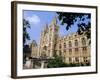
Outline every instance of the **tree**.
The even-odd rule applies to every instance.
[[[54,54],[54,59],[49,60],[47,66],[49,68],[55,68],[62,67],[66,67],[67,64],[63,62],[63,60],[62,56],[60,56],[56,54]]]
[[[28,21],[24,19],[23,20],[23,54],[24,52],[23,57],[23,63],[25,63],[26,59],[26,54],[31,52],[30,51],[29,45],[26,44],[26,41],[31,39],[30,38],[30,37],[27,31],[27,28],[31,28],[30,27],[29,21]]]
[[[87,37],[88,38],[92,38],[90,36],[91,32],[90,29],[91,31],[90,27],[91,29],[91,24],[90,20],[91,18],[91,14],[87,13],[71,13],[61,12],[57,12],[58,16],[58,18],[61,22],[62,25],[66,24],[66,30],[69,30],[72,26],[73,25],[77,22],[78,29],[77,32],[79,35],[85,34]],[[84,21],[88,20],[87,23]]]
[[[23,63],[27,62],[26,61],[26,59],[27,55],[30,55],[31,51],[30,47],[28,46],[30,45],[24,45],[23,48]]]
[[[25,46],[26,42],[26,40],[30,40],[30,37],[28,33],[27,32],[27,28],[30,28],[30,24],[29,21],[28,21],[24,19],[23,20],[23,46]]]

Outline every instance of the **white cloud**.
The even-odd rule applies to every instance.
[[[26,18],[26,20],[27,20],[32,24],[36,24],[40,23],[40,19],[39,16],[38,16],[34,14],[34,15],[31,16]]]

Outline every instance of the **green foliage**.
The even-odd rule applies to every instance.
[[[54,57],[54,59],[50,60],[48,63],[47,67],[50,68],[51,68],[64,67],[66,66],[66,63],[63,62],[63,58],[62,57],[55,54]]]
[[[54,59],[49,60],[47,66],[49,68],[53,68],[66,67],[72,67],[85,66],[90,66],[90,63],[82,64],[84,63],[67,63],[63,62],[63,57],[58,55],[54,54]]]
[[[66,13],[66,12],[57,12],[59,21],[60,20],[62,25],[66,24],[66,30],[69,30],[72,27],[72,25],[74,25],[77,22],[78,30],[77,31],[79,35],[82,35],[84,33],[87,36],[87,38],[92,38],[90,37],[91,31],[90,30],[91,30],[90,28],[91,28],[91,22],[89,20],[88,23],[86,24],[85,20],[87,20],[87,19],[91,19],[91,14],[88,13]],[[87,16],[86,19],[85,16]],[[77,21],[78,21],[78,22]],[[74,26],[73,27],[74,27]]]
[[[23,52],[24,54],[23,59],[23,63],[25,63],[26,59],[26,54],[31,52],[30,51],[29,45],[26,45],[26,40],[30,40],[30,37],[28,33],[27,32],[27,28],[31,28],[30,27],[29,21],[28,21],[24,19],[23,20]]]
[[[25,46],[26,40],[30,40],[30,37],[28,33],[27,32],[27,28],[31,28],[30,27],[29,21],[28,21],[24,19],[23,20],[23,46],[24,44]]]

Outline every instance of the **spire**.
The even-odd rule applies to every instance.
[[[52,21],[52,24],[57,24],[57,18],[56,15]]]
[[[32,40],[32,41],[31,45],[36,46],[37,46],[37,44],[36,40]]]
[[[44,28],[44,32],[47,32],[48,30],[48,24],[46,23]]]

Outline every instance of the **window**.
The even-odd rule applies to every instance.
[[[69,53],[71,56],[72,52],[72,49],[69,49]]]
[[[77,35],[73,35],[76,37],[77,37]]]
[[[75,54],[77,54],[79,50],[78,48],[75,48]]]
[[[83,54],[87,53],[87,47],[84,47],[82,48]]]
[[[69,47],[72,47],[72,44],[70,40],[69,43]]]
[[[71,39],[70,35],[69,38],[70,39]]]
[[[75,61],[78,62],[79,62],[79,58],[77,57],[75,57]]]
[[[49,30],[52,31],[52,28]]]
[[[56,31],[59,29],[55,28],[53,29]]]
[[[84,59],[84,62],[87,62],[87,60],[88,62],[87,57],[82,58]]]
[[[44,45],[43,50],[47,50],[47,46],[45,46]]]
[[[64,48],[64,53],[66,53],[66,50]]]
[[[59,49],[61,49],[61,43],[59,46]]]
[[[70,56],[69,58],[69,62],[72,62],[72,58]]]
[[[78,52],[78,48],[75,48],[75,52]]]
[[[78,40],[75,40],[75,46],[78,46]]]
[[[86,41],[85,38],[82,38],[82,45],[86,45]]]
[[[66,48],[66,43],[64,43],[64,48]]]
[[[83,51],[86,51],[88,49],[85,47],[83,47]]]

